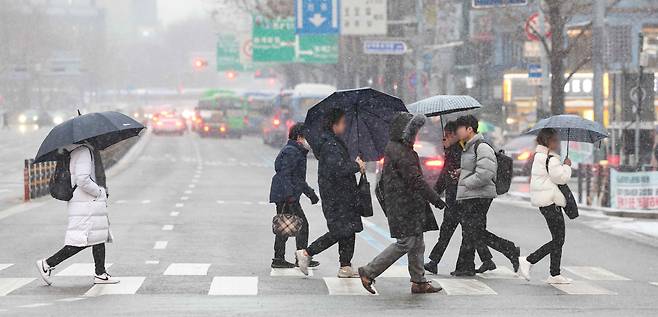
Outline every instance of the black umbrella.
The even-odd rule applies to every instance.
[[[357,89],[336,91],[309,110],[306,116],[305,125],[307,129],[307,139],[315,152],[318,153],[319,139],[322,133],[325,114],[329,109],[339,108],[345,111],[346,115],[347,131],[342,137],[346,144],[351,157],[359,156],[365,161],[378,161],[383,155],[384,149],[389,139],[389,126],[396,112],[407,112],[407,109],[402,101],[398,98],[370,88]]]
[[[439,116],[457,112],[472,110],[481,108],[482,106],[477,100],[472,97],[465,95],[439,95],[431,97],[416,102],[408,106],[409,112],[416,114],[423,114],[428,117]]]
[[[561,140],[567,141],[567,156],[568,158],[569,141],[592,143],[595,143],[603,139],[608,137],[608,133],[602,125],[594,121],[588,120],[576,115],[556,115],[539,121],[533,128],[526,132],[528,134],[538,134],[543,128],[553,128],[559,132]]]
[[[77,116],[54,127],[49,133],[41,145],[35,158],[35,163],[57,159],[57,150],[64,147],[74,144],[78,144],[88,140],[97,150],[102,150],[121,141],[137,135],[145,128],[142,124],[129,117],[119,112],[110,111],[106,112],[91,113]]]

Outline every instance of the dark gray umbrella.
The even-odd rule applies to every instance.
[[[595,143],[603,139],[608,137],[608,133],[602,125],[594,121],[588,120],[576,115],[556,115],[539,121],[533,128],[526,132],[528,134],[538,134],[543,128],[552,128],[558,131],[561,140],[569,142],[570,141],[591,143]],[[569,148],[567,142],[567,158]]]
[[[130,117],[118,112],[110,111],[106,112],[91,113],[75,117],[56,126],[51,130],[42,143],[35,158],[35,163],[57,159],[57,150],[64,147],[74,144],[78,144],[88,140],[97,150],[102,150],[121,141],[138,135],[145,127],[140,123]]]
[[[410,113],[417,114],[423,114],[428,117],[439,116],[457,112],[472,110],[481,108],[482,106],[477,100],[472,97],[465,95],[439,95],[431,97],[415,102],[407,107]]]

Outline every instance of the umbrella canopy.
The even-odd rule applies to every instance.
[[[347,131],[342,137],[346,144],[351,157],[361,156],[364,161],[375,161],[381,159],[389,139],[389,126],[396,112],[407,112],[407,109],[402,101],[398,98],[370,88],[362,88],[358,89],[337,91],[314,106],[307,112],[305,123],[307,130],[306,138],[312,147],[315,153],[318,153],[319,140],[324,128],[324,119],[326,112],[333,108],[339,108],[345,111],[346,115]]]
[[[534,127],[527,132],[527,134],[538,134],[541,129],[548,128],[553,128],[559,132],[561,140],[566,141],[584,142],[589,143],[594,143],[608,137],[608,133],[601,124],[588,120],[576,115],[556,115],[539,121]]]
[[[452,113],[477,109],[481,108],[482,106],[477,100],[472,97],[465,95],[438,95],[418,101],[408,106],[409,112],[416,114],[423,114],[429,117],[435,116],[439,116]]]
[[[118,112],[111,111],[105,112],[91,113],[75,117],[56,126],[52,129],[42,143],[35,158],[35,162],[39,162],[51,160],[56,160],[58,149],[87,140],[98,150],[102,150],[121,141],[137,135],[145,128],[142,124],[136,121],[130,117]]]

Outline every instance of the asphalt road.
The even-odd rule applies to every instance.
[[[437,314],[441,315],[534,316],[562,315],[619,316],[655,316],[658,311],[658,281],[658,254],[656,246],[592,228],[598,218],[585,216],[567,223],[567,235],[563,258],[563,274],[577,280],[572,286],[560,289],[542,282],[548,275],[548,259],[534,267],[531,283],[517,278],[510,272],[510,262],[493,252],[500,270],[494,274],[468,279],[451,278],[447,275],[454,267],[460,235],[455,235],[440,267],[440,275],[429,276],[445,288],[440,294],[411,296],[404,258],[376,282],[377,296],[366,296],[357,279],[336,279],[337,251],[335,246],[315,258],[322,264],[309,278],[300,277],[295,269],[272,272],[269,266],[272,255],[271,219],[275,209],[266,202],[276,149],[264,146],[256,137],[238,140],[205,139],[189,134],[183,137],[153,136],[144,142],[139,156],[125,165],[125,170],[109,179],[111,225],[116,241],[107,248],[108,271],[123,280],[120,284],[109,286],[92,286],[91,252],[86,250],[57,266],[52,287],[43,286],[37,275],[33,261],[49,256],[61,247],[66,225],[65,204],[51,199],[41,199],[26,205],[0,210],[0,316],[65,316],[69,315],[202,316],[258,315],[267,316],[380,316]],[[489,230],[519,243],[525,255],[547,241],[550,236],[540,213],[523,202],[499,199],[489,213]],[[388,230],[381,210],[375,210],[375,216],[366,222],[366,230],[358,236],[354,266],[365,264],[389,243]],[[312,240],[327,231],[320,207],[303,204],[309,219]],[[316,187],[317,161],[310,159],[309,164],[309,183]],[[426,235],[428,250],[436,240],[437,231]],[[288,241],[288,260],[293,260],[293,241]],[[439,221],[442,212],[435,211]]]

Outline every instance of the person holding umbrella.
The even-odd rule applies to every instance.
[[[426,119],[424,115],[413,115],[409,113],[399,113],[394,119],[390,129],[390,140],[385,151],[384,166],[379,184],[383,191],[384,202],[382,206],[387,217],[390,230],[391,237],[396,238],[396,242],[387,247],[368,264],[358,269],[359,274],[363,287],[372,294],[376,293],[372,286],[376,278],[397,261],[402,255],[408,255],[409,264],[408,268],[412,283],[411,290],[412,294],[433,293],[439,292],[442,288],[433,286],[425,277],[423,263],[425,246],[423,236],[426,231],[438,230],[438,225],[431,210],[430,203],[441,209],[445,208],[445,204],[438,195],[424,179],[418,155],[413,148],[417,133],[424,126]]]
[[[55,198],[67,201],[68,224],[63,248],[50,257],[36,262],[39,275],[47,285],[52,285],[51,273],[58,264],[85,249],[91,246],[95,264],[94,284],[114,284],[120,282],[107,273],[105,267],[105,244],[113,241],[107,210],[107,202],[108,194],[105,173],[100,151],[123,140],[136,136],[145,128],[142,124],[121,113],[111,111],[81,115],[55,126],[42,143],[35,158],[34,163],[52,160],[58,161],[54,179],[58,182],[50,184],[50,193]]]
[[[560,150],[561,145],[559,136],[556,130],[551,128],[544,128],[538,134],[536,152],[533,163],[530,185],[530,192],[531,202],[533,206],[539,207],[540,212],[546,220],[552,239],[527,257],[521,257],[520,262],[519,275],[530,281],[530,271],[533,265],[550,254],[550,276],[546,282],[550,284],[570,284],[572,280],[560,274],[560,269],[562,249],[565,239],[565,224],[562,209],[568,203],[557,185],[567,184],[571,176],[571,161],[567,158],[564,163],[560,162],[560,155],[556,152]]]
[[[347,147],[340,137],[346,130],[345,112],[338,108],[333,108],[326,111],[324,118],[325,123],[323,132],[317,145],[316,155],[319,161],[318,172],[318,181],[323,213],[327,221],[328,232],[313,242],[308,248],[296,251],[299,268],[303,274],[308,275],[308,268],[313,256],[322,252],[335,244],[338,244],[340,268],[337,275],[341,278],[348,278],[357,277],[352,267],[351,261],[354,253],[355,241],[355,233],[362,231],[363,226],[358,209],[357,185],[355,174],[360,172],[365,174],[365,163],[358,157],[354,161],[350,159]]]

